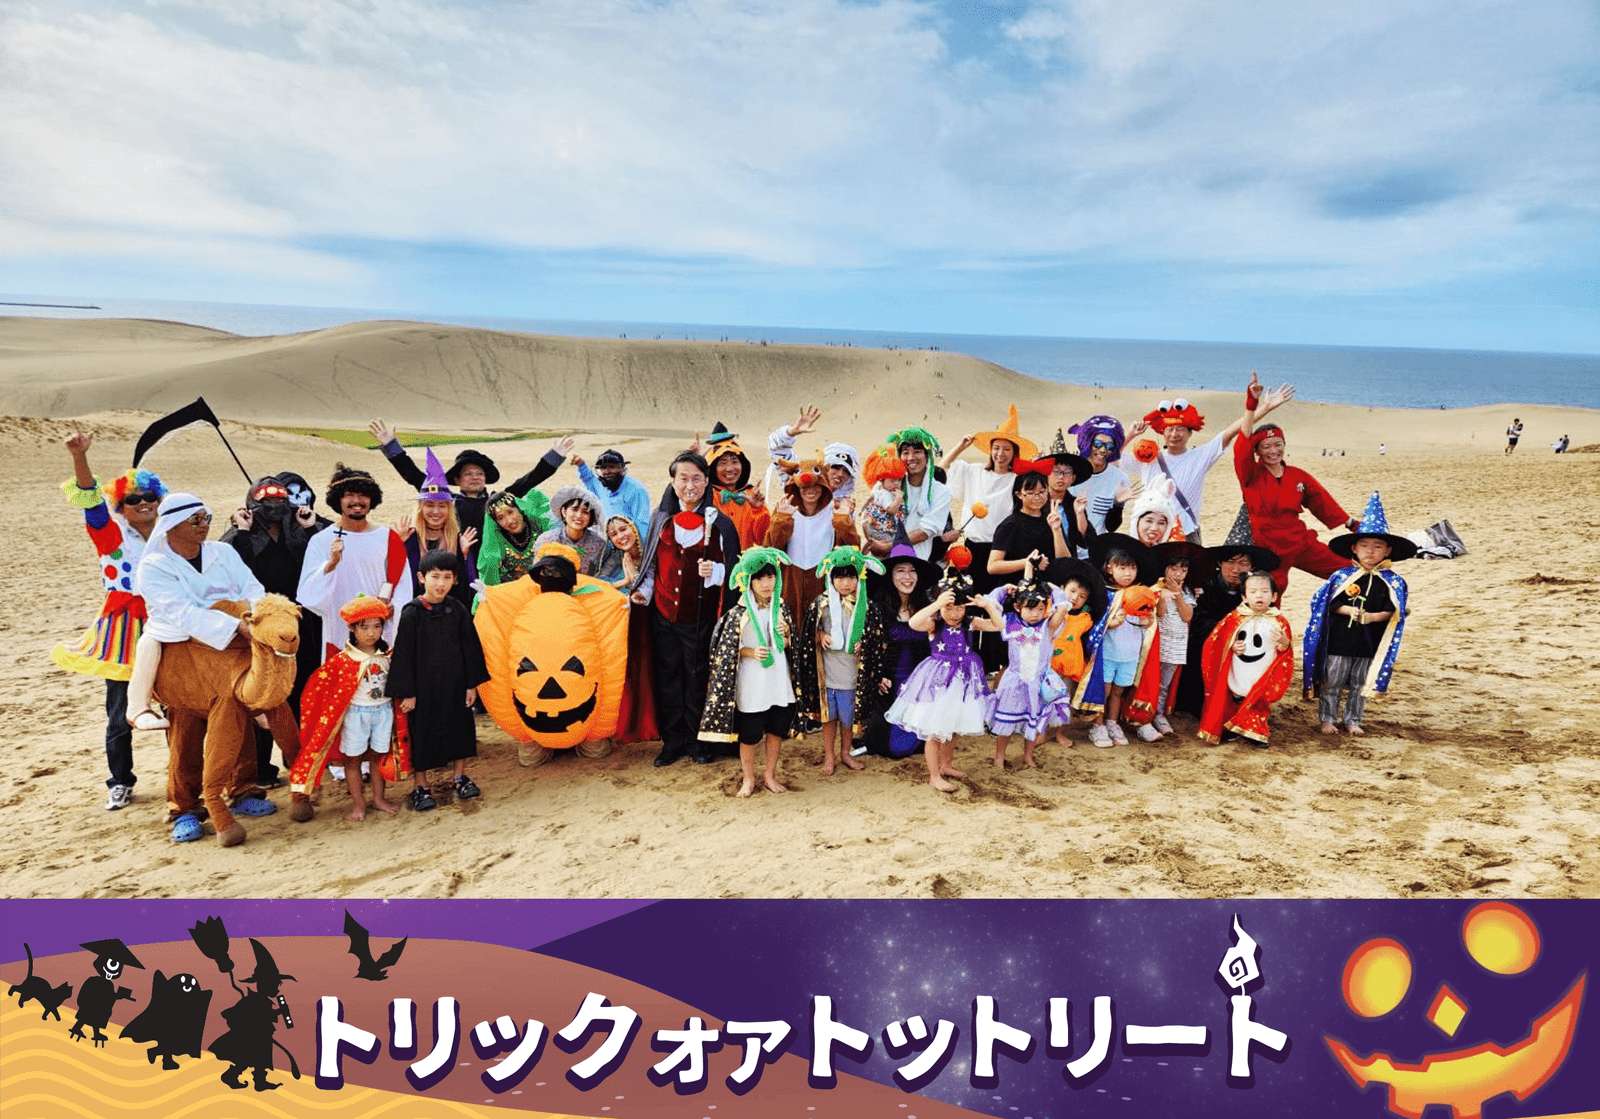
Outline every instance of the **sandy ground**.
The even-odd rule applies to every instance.
[[[737,763],[652,769],[653,744],[626,746],[609,758],[521,770],[507,735],[480,719],[479,801],[348,824],[343,791],[326,788],[316,821],[254,820],[243,848],[170,844],[163,822],[164,740],[137,737],[138,799],[124,812],[103,812],[102,684],[55,669],[48,651],[92,620],[101,598],[81,520],[56,488],[71,472],[62,440],[79,425],[97,433],[91,460],[104,475],[123,464],[150,415],[204,393],[220,415],[238,454],[255,474],[292,468],[319,483],[338,459],[369,464],[393,495],[380,513],[398,515],[402,486],[375,454],[251,426],[263,422],[357,424],[382,413],[403,429],[573,430],[587,458],[615,444],[653,486],[689,433],[724,418],[754,445],[805,400],[825,407],[822,436],[852,438],[864,450],[888,431],[923,417],[944,440],[993,425],[1016,398],[1032,439],[1098,411],[1137,417],[1158,395],[1040,383],[959,355],[702,343],[592,343],[407,324],[367,324],[279,339],[245,339],[171,324],[50,322],[0,319],[0,443],[23,523],[0,570],[0,708],[8,778],[0,792],[1,866],[10,896],[768,896],[1593,896],[1600,891],[1600,737],[1591,720],[1600,677],[1600,455],[1550,455],[1547,442],[1565,430],[1577,447],[1600,442],[1600,412],[1519,405],[1445,412],[1389,411],[1296,402],[1280,412],[1292,454],[1354,512],[1378,484],[1397,532],[1449,518],[1472,551],[1457,560],[1404,564],[1414,609],[1391,695],[1369,704],[1366,739],[1320,737],[1310,705],[1287,699],[1276,712],[1272,748],[1206,747],[1187,735],[1170,745],[1093,750],[1076,727],[1073,747],[1043,746],[1039,770],[995,772],[991,740],[958,740],[957,761],[970,775],[951,797],[928,790],[920,758],[823,778],[818,738],[787,743],[779,772],[793,792],[736,801]],[[197,491],[223,513],[242,501],[244,481],[208,428],[176,434],[147,460],[173,485]],[[1218,541],[1238,508],[1237,486],[1225,462],[1209,476],[1203,531]],[[1296,572],[1284,605],[1298,634],[1316,580]],[[501,465],[524,470],[544,442],[490,448]],[[1215,426],[1238,408],[1236,395],[1195,394]],[[1513,413],[1529,424],[1521,449],[1508,460],[1500,434]],[[466,407],[471,392],[498,401],[488,412]]]

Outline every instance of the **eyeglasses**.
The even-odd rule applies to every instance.
[[[153,492],[142,492],[136,491],[127,494],[123,499],[123,505],[142,504],[157,504],[161,499],[161,495]]]
[[[1114,441],[1102,439],[1095,439],[1091,441],[1091,448],[1108,450],[1112,449],[1115,445]]]
[[[185,523],[194,527],[200,527],[208,525],[212,522],[212,515],[208,512],[201,512],[193,515],[186,519]]]

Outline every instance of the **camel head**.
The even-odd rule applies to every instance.
[[[277,657],[294,659],[299,647],[299,629],[300,607],[283,595],[268,593],[256,600],[246,618],[251,627],[251,639],[257,645],[269,650]]]

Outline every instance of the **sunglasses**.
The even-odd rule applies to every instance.
[[[1115,445],[1114,441],[1099,439],[1095,439],[1091,441],[1091,448],[1108,450],[1112,449]]]
[[[127,494],[122,501],[123,505],[138,504],[156,504],[162,499],[158,493],[134,491]]]
[[[212,515],[208,512],[201,512],[193,515],[186,519],[185,523],[194,527],[200,527],[208,525],[212,522]]]

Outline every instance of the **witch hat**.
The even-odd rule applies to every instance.
[[[256,963],[255,969],[251,976],[244,978],[240,982],[256,984],[260,987],[274,987],[286,980],[297,981],[296,976],[280,973],[274,960],[268,949],[258,939],[250,938],[250,943],[254,952]]]
[[[1088,548],[1091,563],[1103,571],[1107,555],[1114,550],[1120,550],[1132,558],[1138,570],[1136,583],[1150,583],[1160,578],[1162,572],[1153,551],[1134,537],[1120,532],[1099,533],[1089,541]]]
[[[750,460],[738,442],[737,433],[730,432],[722,422],[718,421],[714,426],[711,433],[704,441],[705,452],[704,456],[708,466],[714,467],[717,460],[726,455],[736,456],[741,463],[741,473],[731,489],[742,491],[749,483],[752,467]],[[721,489],[721,482],[716,482],[717,487]],[[712,478],[717,477],[713,468]]]
[[[1252,570],[1263,571],[1277,570],[1281,562],[1278,556],[1268,549],[1254,543],[1247,505],[1241,505],[1238,515],[1222,545],[1209,547],[1205,550],[1215,562],[1220,563],[1236,555],[1245,554],[1249,556]]]
[[[1009,405],[1007,418],[997,429],[977,433],[973,438],[973,445],[981,448],[986,454],[990,451],[993,439],[1002,439],[1012,442],[1017,449],[1015,457],[1029,460],[1036,459],[1038,450],[1037,445],[1019,434],[1019,414],[1015,403]]]
[[[1195,586],[1205,581],[1215,568],[1216,562],[1204,548],[1187,539],[1180,524],[1175,524],[1170,538],[1154,547],[1153,551],[1164,572],[1166,566],[1179,558],[1189,561],[1189,570],[1185,581],[1188,586]]]
[[[1036,461],[1049,461],[1055,464],[1069,464],[1073,471],[1074,477],[1072,485],[1076,485],[1090,477],[1093,472],[1091,464],[1086,458],[1069,450],[1065,441],[1063,430],[1058,427],[1053,440],[1047,452],[1037,457]]]
[[[453,497],[448,480],[432,448],[425,448],[425,478],[418,490],[418,501],[452,501]]]
[[[868,580],[884,579],[896,564],[911,563],[917,574],[919,589],[926,591],[933,587],[941,573],[940,566],[919,556],[910,541],[903,522],[896,524],[895,535],[889,552],[882,562],[882,575],[869,569]]]
[[[722,421],[717,421],[708,437],[704,441],[707,447],[712,447],[720,443],[736,439],[738,433],[731,432]]]
[[[1353,558],[1353,546],[1359,539],[1369,537],[1381,539],[1387,543],[1391,550],[1387,558],[1391,561],[1400,561],[1414,557],[1418,549],[1417,544],[1406,537],[1391,534],[1379,492],[1375,490],[1368,501],[1356,532],[1333,538],[1328,541],[1329,549],[1342,557]]]

